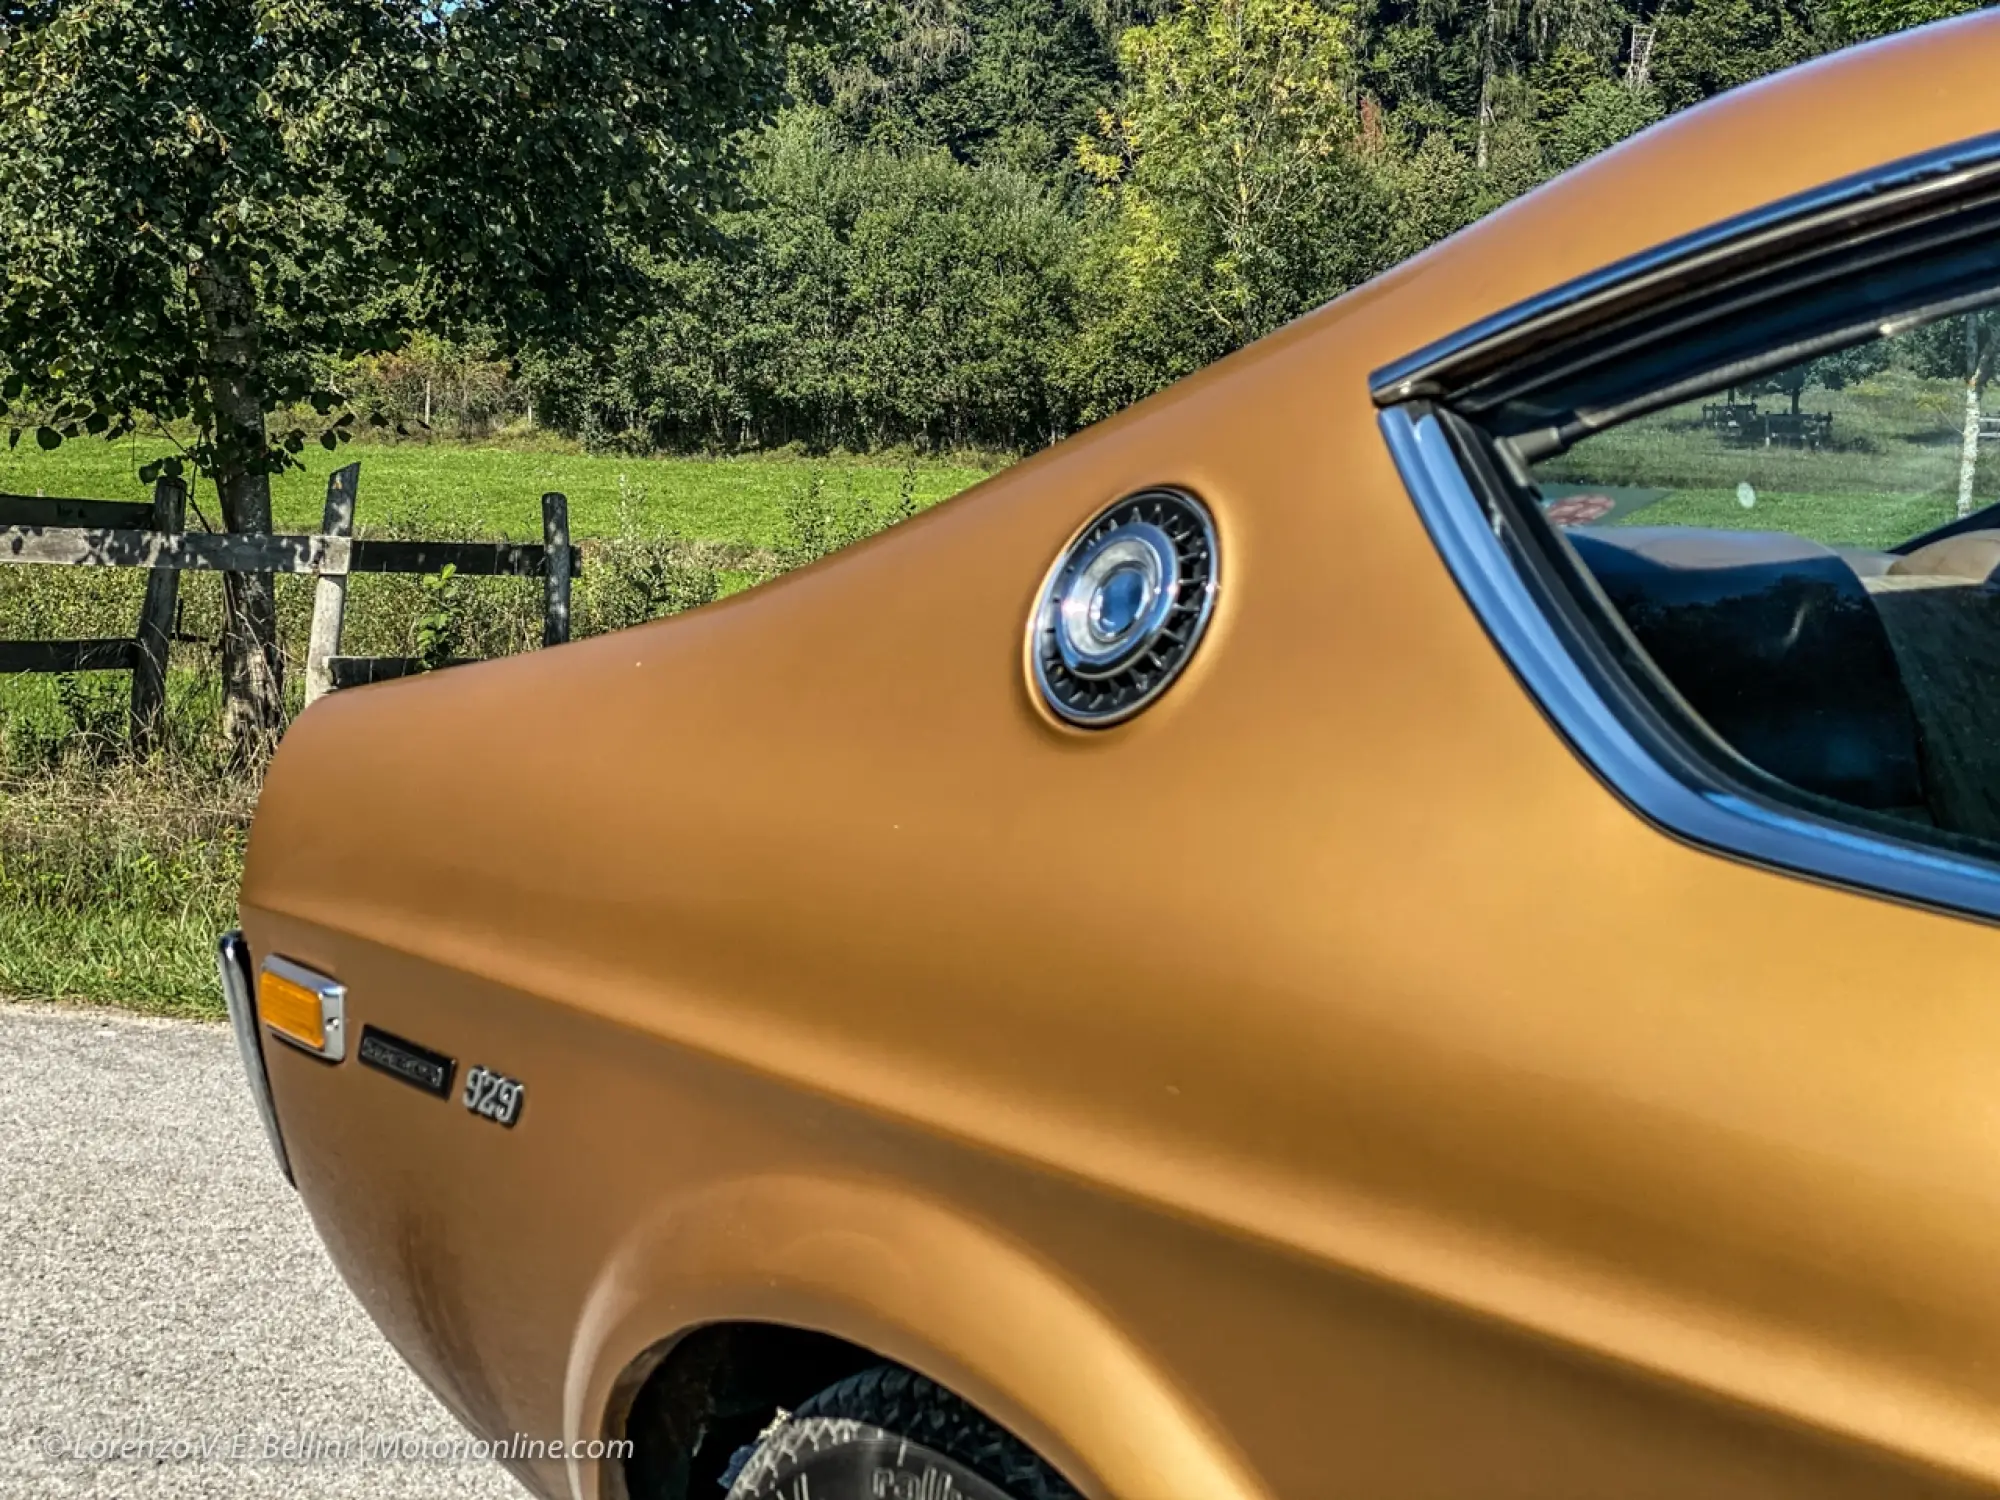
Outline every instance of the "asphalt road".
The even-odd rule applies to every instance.
[[[526,1493],[499,1465],[463,1456],[383,1461],[363,1449],[448,1448],[464,1431],[399,1360],[332,1268],[295,1196],[279,1175],[243,1087],[232,1036],[225,1026],[144,1019],[113,1012],[0,1004],[0,1496],[15,1500],[283,1497],[290,1499],[522,1500]]]

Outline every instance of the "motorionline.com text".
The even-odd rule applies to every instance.
[[[129,1428],[118,1431],[48,1431],[36,1439],[42,1456],[52,1461],[88,1464],[239,1463],[304,1464],[378,1463],[441,1464],[549,1460],[621,1460],[631,1456],[632,1443],[624,1439],[563,1440],[516,1434],[492,1440],[459,1433],[445,1435],[404,1432],[277,1430],[162,1432]]]

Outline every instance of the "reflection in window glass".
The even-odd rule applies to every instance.
[[[1835,546],[1887,548],[2000,498],[2000,413],[1984,416],[1986,389],[2000,335],[2000,312],[1957,317],[1788,368],[1760,381],[1661,411],[1585,440],[1535,471],[1557,522],[1785,531]]]
[[[1959,316],[1819,358],[1604,431],[1533,469],[1539,501],[1660,671],[1710,729],[1745,759],[1803,791],[1910,822],[2000,841],[2000,412],[1987,416],[1988,385],[2000,347],[2000,312]]]

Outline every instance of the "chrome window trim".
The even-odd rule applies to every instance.
[[[1377,418],[1394,462],[1445,564],[1489,636],[1537,704],[1580,757],[1611,790],[1657,827],[1698,847],[1835,885],[1955,912],[2000,919],[2000,868],[1892,839],[1749,796],[1722,783],[1694,784],[1672,773],[1631,729],[1565,645],[1501,543],[1437,416],[1392,406]]]
[[[1971,182],[2000,175],[2000,131],[1878,166],[1739,214],[1635,254],[1512,305],[1376,370],[1370,377],[1371,396],[1379,406],[1440,394],[1451,381],[1454,367],[1494,353],[1497,348],[1546,327],[1587,316],[1594,302],[1630,292],[1646,283],[1697,271],[1704,263],[1798,233],[1807,222],[1894,200],[1905,202],[1952,192]]]
[[[271,1149],[288,1184],[296,1185],[276,1115],[260,1038],[255,1006],[253,970],[248,946],[239,930],[225,934],[218,942],[218,969],[226,1007],[251,1096]]]

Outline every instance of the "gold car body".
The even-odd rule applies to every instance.
[[[300,718],[275,761],[255,823],[241,909],[249,947],[341,980],[350,1016],[523,1081],[528,1102],[511,1130],[361,1067],[263,1048],[296,1184],[339,1269],[404,1356],[478,1434],[616,1435],[639,1382],[695,1327],[743,1321],[822,1331],[931,1375],[1025,1438],[1089,1496],[1147,1500],[1933,1496],[2000,1493],[2000,934],[1989,924],[1728,859],[1660,831],[1599,781],[1537,709],[1442,564],[1378,429],[1370,372],[1547,288],[1761,204],[1990,130],[2000,21],[1970,18],[1836,56],[1731,94],[1657,127],[1238,355],[859,547],[693,615],[429,679],[333,695]],[[1029,692],[1023,630],[1052,557],[1104,505],[1149,485],[1181,486],[1213,509],[1224,558],[1216,617],[1186,677],[1145,714],[1109,732],[1060,727]],[[540,1494],[597,1500],[625,1493],[616,1464],[527,1460],[519,1471]]]

